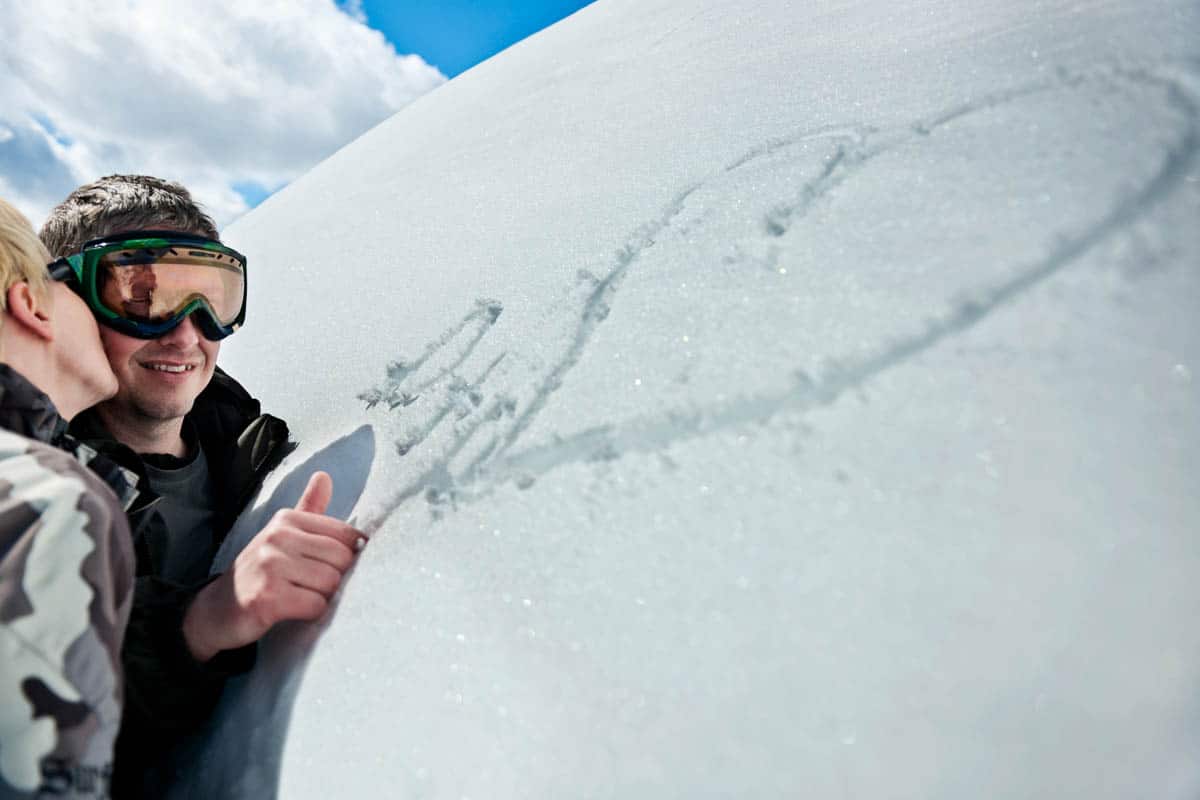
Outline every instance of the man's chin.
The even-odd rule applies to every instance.
[[[183,418],[191,409],[192,403],[185,404],[139,403],[136,408],[142,418],[163,422]]]
[[[148,395],[134,396],[132,406],[139,416],[146,419],[164,422],[181,418],[191,411],[194,401],[194,397],[183,398]]]
[[[186,379],[178,381],[178,385],[171,386],[155,385],[141,385],[129,393],[132,404],[139,413],[148,418],[165,421],[182,417],[191,411],[193,405],[203,386],[195,379],[199,376],[188,375]]]

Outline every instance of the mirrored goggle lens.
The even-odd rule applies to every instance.
[[[245,295],[245,276],[242,261],[226,253],[177,245],[170,247],[114,250],[104,254],[97,265],[97,293],[101,301],[110,311],[126,319],[156,323],[172,318],[197,299],[204,299],[220,324],[229,325],[240,315]]]

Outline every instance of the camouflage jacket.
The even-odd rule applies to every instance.
[[[132,601],[134,566],[132,543],[122,504],[134,498],[125,472],[63,434],[66,427],[48,398],[8,365],[0,364],[0,739],[0,798],[53,797],[107,797],[122,703],[120,648]]]

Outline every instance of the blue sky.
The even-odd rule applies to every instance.
[[[495,0],[444,0],[440,2],[386,2],[382,0],[362,0],[360,7],[370,26],[380,30],[400,53],[416,53],[451,78],[509,46],[588,5],[587,0],[540,0],[536,2],[518,2]]]
[[[0,2],[0,26],[6,43],[0,55],[0,193],[40,226],[48,210],[77,186],[114,172],[152,174],[184,183],[222,227],[415,99],[481,61],[587,5],[583,0],[493,0],[389,3],[378,0],[297,0],[268,4],[228,0],[188,0],[192,18],[206,20],[201,48],[192,27],[179,24],[177,7],[154,0],[131,0],[126,4],[97,4],[89,0],[49,0],[40,4]]]

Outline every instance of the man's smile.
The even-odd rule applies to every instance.
[[[200,365],[193,363],[187,363],[156,360],[139,362],[139,365],[147,369],[158,372],[177,374],[187,373],[196,369]]]

